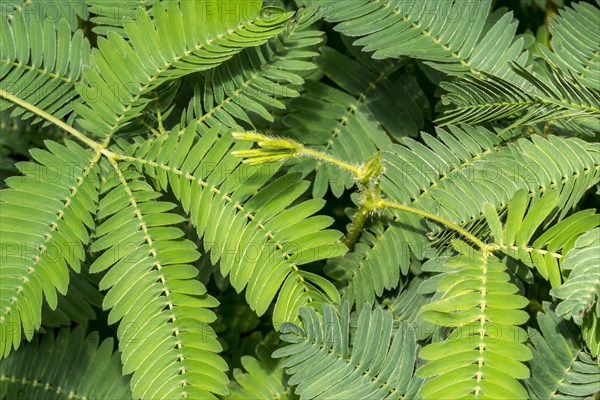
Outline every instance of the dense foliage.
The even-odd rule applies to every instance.
[[[600,219],[597,212],[600,188],[600,10],[598,2],[490,0],[180,0],[2,0],[0,12],[0,174],[0,399],[159,399],[305,399],[598,398],[600,394]]]

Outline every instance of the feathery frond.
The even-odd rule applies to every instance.
[[[433,292],[427,292],[423,289],[422,285],[433,280],[429,274],[422,274],[414,277],[407,286],[402,288],[397,295],[390,297],[385,297],[380,303],[385,306],[392,312],[394,319],[394,328],[398,329],[404,325],[413,330],[417,341],[425,340],[438,332],[439,328],[435,325],[428,322],[423,319],[420,312],[423,305],[430,303],[434,297]],[[437,291],[437,284],[434,290]]]
[[[544,123],[558,124],[559,129],[562,125],[569,133],[584,136],[596,136],[600,125],[600,89],[587,88],[574,76],[568,76],[554,68],[549,68],[545,76],[539,76],[515,65],[516,71],[526,79],[526,84],[518,85],[494,76],[486,74],[486,78],[476,77],[472,75],[466,75],[449,83],[442,83],[442,87],[450,92],[444,96],[444,103],[454,105],[439,121],[443,125],[461,123],[476,124],[508,118],[510,124],[509,128],[513,128]]]
[[[44,21],[57,25],[63,20],[67,21],[72,31],[76,31],[79,27],[79,19],[86,21],[89,15],[86,5],[86,0],[74,0],[70,1],[56,0],[3,0],[0,9],[0,19],[12,20],[18,14],[23,14],[25,18],[38,24]]]
[[[403,137],[415,137],[424,126],[428,109],[428,103],[424,95],[412,76],[404,67],[406,60],[390,61],[377,61],[366,63],[364,57],[359,53],[358,58],[354,60],[330,47],[322,47],[320,56],[317,60],[320,67],[327,77],[349,94],[355,97],[366,106],[374,118],[391,137],[397,140]]]
[[[600,184],[600,34],[594,31],[600,5],[552,0],[498,2],[441,0],[134,0],[112,1],[5,0],[0,11],[0,174],[0,304],[0,398],[240,398],[334,399],[493,398],[586,398],[598,393],[600,336],[599,223],[596,209]],[[120,353],[120,364],[109,338],[99,346],[97,338],[113,335]],[[524,18],[518,35],[514,14]],[[100,333],[85,338],[84,331],[99,328]]]
[[[529,379],[530,373],[524,362],[532,358],[531,352],[523,343],[528,336],[520,326],[528,320],[527,312],[519,310],[528,304],[528,299],[518,294],[518,288],[510,282],[506,267],[501,261],[492,255],[479,252],[460,242],[453,242],[460,254],[447,260],[445,264],[446,270],[439,282],[438,290],[444,293],[441,299],[422,307],[422,317],[435,324],[455,328],[444,341],[428,344],[418,355],[429,362],[417,371],[418,376],[432,378],[424,384],[419,393],[425,399],[434,399],[442,397],[448,399],[462,398],[471,394],[494,398],[526,398],[527,394],[519,379]]]
[[[499,76],[517,78],[508,66],[510,61],[523,62],[526,56],[523,52],[523,39],[514,39],[517,25],[510,12],[500,16],[495,13],[489,14],[491,0],[472,2],[454,2],[450,0],[426,0],[422,1],[406,0],[346,0],[338,1],[334,4],[325,0],[318,0],[327,21],[336,23],[335,29],[345,35],[360,38],[353,42],[357,46],[363,46],[363,52],[373,52],[374,59],[393,58],[405,56],[421,59],[427,64],[447,74],[460,75],[470,71],[476,73],[484,71]]]
[[[551,43],[552,49],[540,47],[544,54],[550,62],[560,68],[566,75],[568,70],[585,86],[591,89],[600,90],[600,33],[595,27],[600,17],[600,10],[591,4],[584,2],[575,2],[556,13],[554,19],[550,21],[549,29],[552,36]]]
[[[215,398],[211,393],[227,394],[226,362],[216,354],[222,349],[209,325],[216,317],[210,309],[219,303],[207,293],[204,285],[195,278],[199,271],[191,264],[200,257],[193,242],[183,239],[183,232],[175,226],[184,220],[182,216],[170,212],[176,205],[157,200],[160,196],[142,178],[139,172],[123,168],[112,162],[114,173],[101,185],[102,197],[98,206],[97,220],[102,221],[95,231],[95,240],[89,250],[101,253],[89,268],[92,273],[108,270],[100,282],[100,290],[109,289],[103,303],[103,309],[110,309],[108,323],[121,321],[117,332],[123,364],[123,373],[133,373],[131,387],[134,398],[161,398],[170,397]]]
[[[256,358],[251,356],[245,356],[241,357],[241,362],[245,372],[237,368],[232,372],[236,382],[230,386],[230,394],[224,398],[228,400],[269,399],[293,400],[298,398],[287,384],[287,377],[282,367],[283,360],[272,359],[271,354],[273,350],[273,336],[269,335],[256,347]]]
[[[295,18],[287,22],[283,31],[263,45],[247,49],[235,56],[218,67],[207,72],[202,90],[197,89],[185,116],[186,124],[193,120],[211,126],[219,123],[232,128],[239,124],[254,128],[256,123],[273,122],[272,111],[285,109],[285,104],[292,98],[299,96],[299,91],[304,83],[303,74],[318,67],[310,59],[317,55],[315,48],[323,39],[323,32],[312,27],[315,15],[315,8],[309,8],[299,11]]]
[[[69,267],[78,273],[81,268],[81,262],[85,257],[84,245],[90,241],[88,230],[95,226],[92,216],[95,212],[98,193],[97,162],[98,156],[69,141],[62,145],[47,140],[46,145],[49,151],[37,149],[30,151],[35,162],[18,163],[18,167],[24,175],[11,177],[6,180],[9,189],[0,190],[0,220],[2,272],[0,283],[0,355],[6,357],[13,346],[18,349],[22,335],[29,341],[41,323],[42,300],[46,300],[51,309],[56,308],[58,299],[56,291],[64,295],[67,291],[69,280]]]
[[[463,225],[483,215],[483,204],[490,203],[497,209],[503,208],[519,189],[525,189],[536,199],[546,192],[556,189],[561,193],[556,206],[559,220],[566,215],[589,189],[600,181],[600,144],[588,143],[578,139],[549,136],[545,138],[535,135],[528,138],[523,138],[494,147],[499,140],[490,138],[490,132],[482,128],[464,126],[462,130],[450,126],[448,130],[438,129],[438,136],[445,141],[446,145],[428,135],[422,136],[429,148],[417,143],[409,142],[411,153],[406,146],[395,146],[392,151],[383,155],[387,167],[382,180],[382,190],[392,199],[404,204],[410,202],[425,210],[432,210],[454,222]],[[452,170],[454,162],[463,166]],[[408,160],[403,162],[401,155]]]
[[[121,0],[117,1],[95,0],[80,0],[87,6],[87,10],[91,15],[90,21],[94,23],[93,30],[96,34],[107,35],[109,31],[113,31],[126,38],[128,33],[123,29],[126,19],[135,19],[138,9],[142,8],[147,11],[152,17],[152,6],[159,1],[155,0]]]
[[[378,62],[366,66],[328,47],[321,47],[321,55],[317,60],[326,75],[338,85],[341,89],[322,83],[307,85],[306,91],[299,97],[291,101],[282,121],[288,128],[283,131],[284,135],[292,137],[314,148],[328,152],[335,156],[354,163],[358,163],[374,155],[377,151],[388,149],[392,142],[391,138],[399,138],[407,136],[415,136],[424,125],[428,109],[427,102],[422,92],[408,71],[401,69],[406,61]],[[349,175],[342,173],[328,165],[314,160],[308,160],[297,166],[304,174],[316,170],[313,192],[314,197],[323,197],[329,188],[336,197],[340,197],[345,189],[352,187],[353,181]]]
[[[600,296],[600,273],[597,255],[600,248],[600,229],[595,229],[591,230],[576,241],[572,250],[568,253],[563,262],[563,268],[570,272],[567,282],[560,287],[553,289],[552,293],[554,296],[563,300],[557,307],[556,311],[558,315],[573,319],[580,326],[582,322],[582,316],[587,312],[592,310],[594,305]],[[596,315],[600,314],[598,307],[596,307]]]
[[[333,221],[331,217],[313,215],[325,205],[321,199],[298,201],[299,197],[307,190],[309,182],[301,180],[297,173],[276,177],[279,166],[271,164],[257,167],[241,163],[241,159],[232,155],[232,151],[248,149],[251,144],[246,142],[234,143],[231,134],[216,127],[208,129],[193,122],[182,131],[175,129],[153,141],[147,141],[138,150],[134,147],[124,159],[132,162],[156,181],[158,187],[163,190],[170,187],[186,213],[190,216],[199,237],[203,239],[204,248],[210,252],[212,264],[219,262],[221,274],[229,277],[232,286],[239,292],[246,288],[246,298],[250,306],[259,315],[263,315],[279,291],[273,317],[275,325],[295,319],[299,308],[312,303],[320,304],[330,298],[335,302],[340,297],[331,282],[315,274],[298,269],[300,265],[343,254],[348,249],[337,241],[343,235],[334,229],[326,229]]]
[[[23,119],[33,119],[34,123],[42,121],[41,117],[6,99],[4,94],[9,94],[18,98],[18,100],[35,106],[57,118],[63,118],[71,113],[79,98],[74,85],[80,80],[82,68],[90,63],[90,45],[81,30],[76,30],[72,35],[69,23],[62,18],[55,24],[45,17],[42,22],[34,17],[28,19],[21,13],[16,13],[10,20],[0,19],[0,30],[2,38],[0,42],[0,101],[0,111],[13,109],[11,116],[19,116]],[[45,6],[40,2],[36,2],[38,7]]]
[[[487,129],[464,126],[462,130],[452,126],[447,130],[438,129],[438,139],[423,133],[424,145],[410,139],[404,139],[401,145],[394,145],[389,152],[383,153],[385,171],[382,180],[382,191],[393,200],[442,215],[461,225],[467,225],[483,217],[486,208],[503,211],[518,190],[523,189],[533,195],[534,202],[543,194],[555,188],[560,193],[555,205],[560,211],[559,219],[577,202],[586,191],[600,180],[597,146],[574,139],[562,139],[557,137],[524,139],[513,142],[504,142]],[[350,302],[372,302],[384,289],[396,288],[400,272],[406,275],[413,255],[421,260],[430,245],[426,235],[429,231],[438,229],[433,224],[424,225],[421,217],[405,213],[393,213],[391,217],[383,218],[361,237],[354,251],[343,257],[330,260],[327,269],[328,275],[344,283],[344,294]],[[552,231],[535,242],[540,254],[548,254],[544,247],[551,244],[554,254],[567,244],[563,241],[548,236],[569,226],[572,221],[579,219],[585,232],[594,225],[594,212],[583,212],[559,224]],[[557,260],[560,256],[545,259],[550,271],[545,274],[546,264],[540,264],[542,274],[556,285],[561,283]],[[561,162],[563,154],[573,154],[567,167]],[[531,263],[531,252],[523,254],[523,260]],[[503,249],[511,253],[508,245]],[[584,232],[579,230],[575,236]]]
[[[598,333],[598,321],[600,317],[600,261],[598,257],[600,250],[600,228],[595,228],[578,238],[573,247],[566,255],[562,264],[562,268],[569,273],[567,280],[561,287],[552,289],[551,294],[561,300],[556,309],[556,314],[567,319],[572,319],[577,325],[583,325],[582,330],[589,332],[584,336],[593,354],[596,358],[600,350],[600,333]]]
[[[556,205],[559,200],[560,193],[557,189],[545,193],[536,201],[529,202],[528,193],[524,190],[519,190],[507,205],[507,217],[503,227],[495,208],[489,204],[484,207],[485,216],[495,240],[495,249],[536,268],[543,278],[548,279],[553,287],[557,288],[561,285],[564,265],[564,254],[570,250],[579,236],[600,224],[600,219],[594,210],[581,211],[572,215],[549,227],[547,223],[556,213]],[[546,227],[542,235],[536,235],[536,231],[542,226]]]
[[[300,312],[304,329],[292,323],[283,324],[280,329],[282,340],[291,344],[274,352],[273,357],[288,357],[282,365],[291,376],[288,383],[296,386],[295,391],[302,399],[325,398],[345,399],[349,398],[388,399],[399,399],[407,392],[414,367],[416,358],[417,346],[412,330],[402,326],[393,333],[391,313],[380,308],[371,309],[367,304],[362,309],[358,318],[358,325],[352,341],[349,335],[349,308],[345,302],[339,314],[331,305],[324,305],[322,321],[312,308],[302,308]]]
[[[361,305],[365,303],[373,304],[376,296],[381,296],[384,290],[389,290],[397,287],[400,279],[400,274],[406,275],[409,269],[411,253],[404,229],[390,218],[377,223],[362,234],[359,241],[352,252],[340,257],[328,259],[325,271],[331,278],[343,284],[343,298],[351,304]]]
[[[93,68],[84,69],[85,84],[78,85],[78,90],[87,105],[78,106],[76,110],[82,118],[78,122],[93,134],[102,137],[110,136],[140,114],[150,100],[145,95],[162,84],[195,72],[211,69],[221,64],[245,48],[259,45],[280,32],[290,15],[275,8],[261,9],[261,0],[240,2],[236,0],[218,1],[189,0],[179,3],[173,0],[165,4],[158,2],[152,8],[153,19],[145,9],[139,9],[134,20],[126,18],[123,25],[129,41],[114,32],[108,32],[107,38],[98,38],[98,49],[93,51],[92,58]],[[242,13],[231,13],[230,9],[243,8]]]
[[[53,330],[48,331],[39,342],[35,341],[27,344],[19,351],[12,354],[0,364],[0,399],[41,399],[45,398],[60,399],[131,399],[128,378],[122,376],[118,355],[113,352],[113,339],[105,339],[100,343],[98,331],[86,335],[82,326],[78,325],[72,330],[63,327],[55,337]]]
[[[530,347],[534,357],[529,362],[532,375],[527,382],[527,386],[530,398],[541,399],[571,399],[588,398],[598,391],[598,383],[600,379],[600,369],[591,357],[585,351],[576,326],[570,322],[560,318],[549,304],[545,303],[543,312],[537,313],[537,320],[540,331],[529,327],[528,332],[531,339]]]

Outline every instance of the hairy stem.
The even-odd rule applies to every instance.
[[[346,170],[352,173],[358,179],[364,175],[363,169],[346,162],[338,159],[326,153],[319,151],[307,148],[303,146],[299,151],[301,155],[307,156],[315,159],[324,161],[341,168]]]
[[[368,216],[372,209],[365,204],[362,204],[357,211],[352,222],[347,234],[340,242],[350,249],[352,251],[361,233],[366,222]]]

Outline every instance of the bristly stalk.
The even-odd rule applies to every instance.
[[[373,211],[363,203],[359,207],[353,219],[347,234],[341,239],[341,243],[345,245],[351,251],[353,250],[355,245],[358,240],[369,215]]]

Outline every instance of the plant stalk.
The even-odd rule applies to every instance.
[[[326,153],[307,148],[303,146],[300,150],[300,154],[309,157],[327,162],[333,165],[337,166],[350,172],[356,177],[359,178],[364,174],[363,170],[359,167],[353,165],[344,161],[338,159]]]
[[[93,149],[98,152],[102,152],[103,148],[102,145],[90,139],[74,128],[37,107],[11,94],[4,90],[0,89],[0,96],[14,103],[19,106],[28,110],[54,124],[72,135]]]
[[[345,245],[351,251],[353,250],[356,243],[357,242],[365,224],[369,214],[372,210],[366,204],[362,204],[357,211],[352,222],[347,234],[340,242]]]
[[[385,200],[379,200],[377,204],[378,208],[390,208],[418,215],[431,220],[438,222],[459,233],[476,245],[482,250],[486,250],[489,246],[472,234],[460,226],[440,216],[421,210]]]

